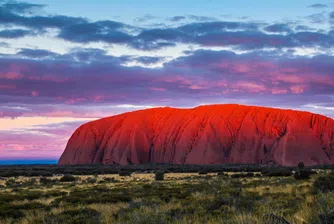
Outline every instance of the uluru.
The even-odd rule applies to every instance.
[[[211,105],[201,106],[190,109],[180,109],[167,107],[142,110],[130,112],[97,120],[84,124],[77,129],[70,138],[64,151],[59,160],[58,164],[63,165],[86,164],[119,164],[123,165],[132,164],[160,163],[169,164],[274,164],[290,166],[303,162],[307,165],[334,164],[334,119],[309,112],[252,106],[248,106],[232,104],[223,105]]]

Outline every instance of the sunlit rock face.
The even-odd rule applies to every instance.
[[[59,160],[59,164],[144,164],[149,162],[179,164],[220,164],[231,163],[260,164],[273,163],[283,165],[295,165],[302,161],[307,165],[324,164],[334,164],[334,120],[327,117],[307,112],[250,106],[236,105],[208,105],[191,109],[159,108],[136,111],[105,118],[82,125],[75,131],[69,140],[65,150]]]

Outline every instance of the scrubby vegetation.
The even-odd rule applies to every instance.
[[[292,168],[284,167],[274,167],[276,168],[269,167],[271,168],[266,168],[261,171],[261,174],[264,176],[272,177],[287,176],[291,176],[292,174],[292,170],[293,170]]]
[[[131,165],[126,166],[114,165],[84,165],[78,166],[74,165],[68,166],[46,165],[38,165],[0,166],[0,177],[13,177],[20,176],[41,177],[39,176],[47,177],[51,177],[54,175],[62,175],[66,174],[79,175],[118,174],[122,171],[137,172],[153,172],[160,169],[166,173],[200,173],[237,172],[260,172],[266,170],[275,170],[280,172],[285,171],[286,175],[296,167],[283,167],[276,166],[268,168],[268,166],[262,166],[250,164],[229,164],[207,165],[194,165],[160,164],[153,164]],[[334,169],[334,165],[317,165],[319,166],[306,167],[310,169],[319,169],[323,170],[328,169]]]
[[[41,224],[48,223],[98,223],[148,223],[196,223],[262,223],[264,216],[270,218],[269,214],[274,214],[285,219],[289,222],[298,224],[307,223],[334,223],[334,175],[327,170],[315,170],[304,166],[284,168],[280,167],[260,167],[244,166],[238,168],[226,165],[224,169],[211,168],[202,171],[193,168],[197,166],[182,167],[186,170],[192,170],[192,172],[171,172],[173,166],[167,166],[168,170],[158,166],[155,172],[148,170],[132,170],[125,168],[111,174],[101,174],[97,170],[88,175],[77,175],[72,172],[66,172],[47,177],[43,175],[33,177],[29,176],[1,177],[0,183],[0,223],[18,223],[22,224],[31,223]],[[123,175],[120,171],[128,173]],[[100,165],[99,170],[104,170]]]
[[[332,170],[332,173],[329,175],[325,175],[321,176],[315,180],[314,185],[315,190],[326,193],[334,192],[334,174]]]

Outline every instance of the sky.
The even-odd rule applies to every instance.
[[[320,2],[307,0],[279,1],[254,0],[246,4],[243,0],[170,0],[166,1],[146,0],[52,0],[8,1],[0,0],[0,161],[56,161],[63,151],[69,138],[75,129],[85,122],[133,110],[167,106],[185,108],[206,104],[235,103],[308,111],[334,118],[334,2]]]

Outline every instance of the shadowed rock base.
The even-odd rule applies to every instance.
[[[159,163],[188,164],[212,164],[235,163],[262,164],[271,163],[283,165],[297,165],[301,160],[307,165],[334,164],[334,120],[327,117],[307,112],[250,106],[236,105],[214,105],[202,106],[191,109],[159,108],[130,112],[90,122],[79,127],[70,138],[64,152],[59,160],[59,164],[139,164],[152,162]]]

